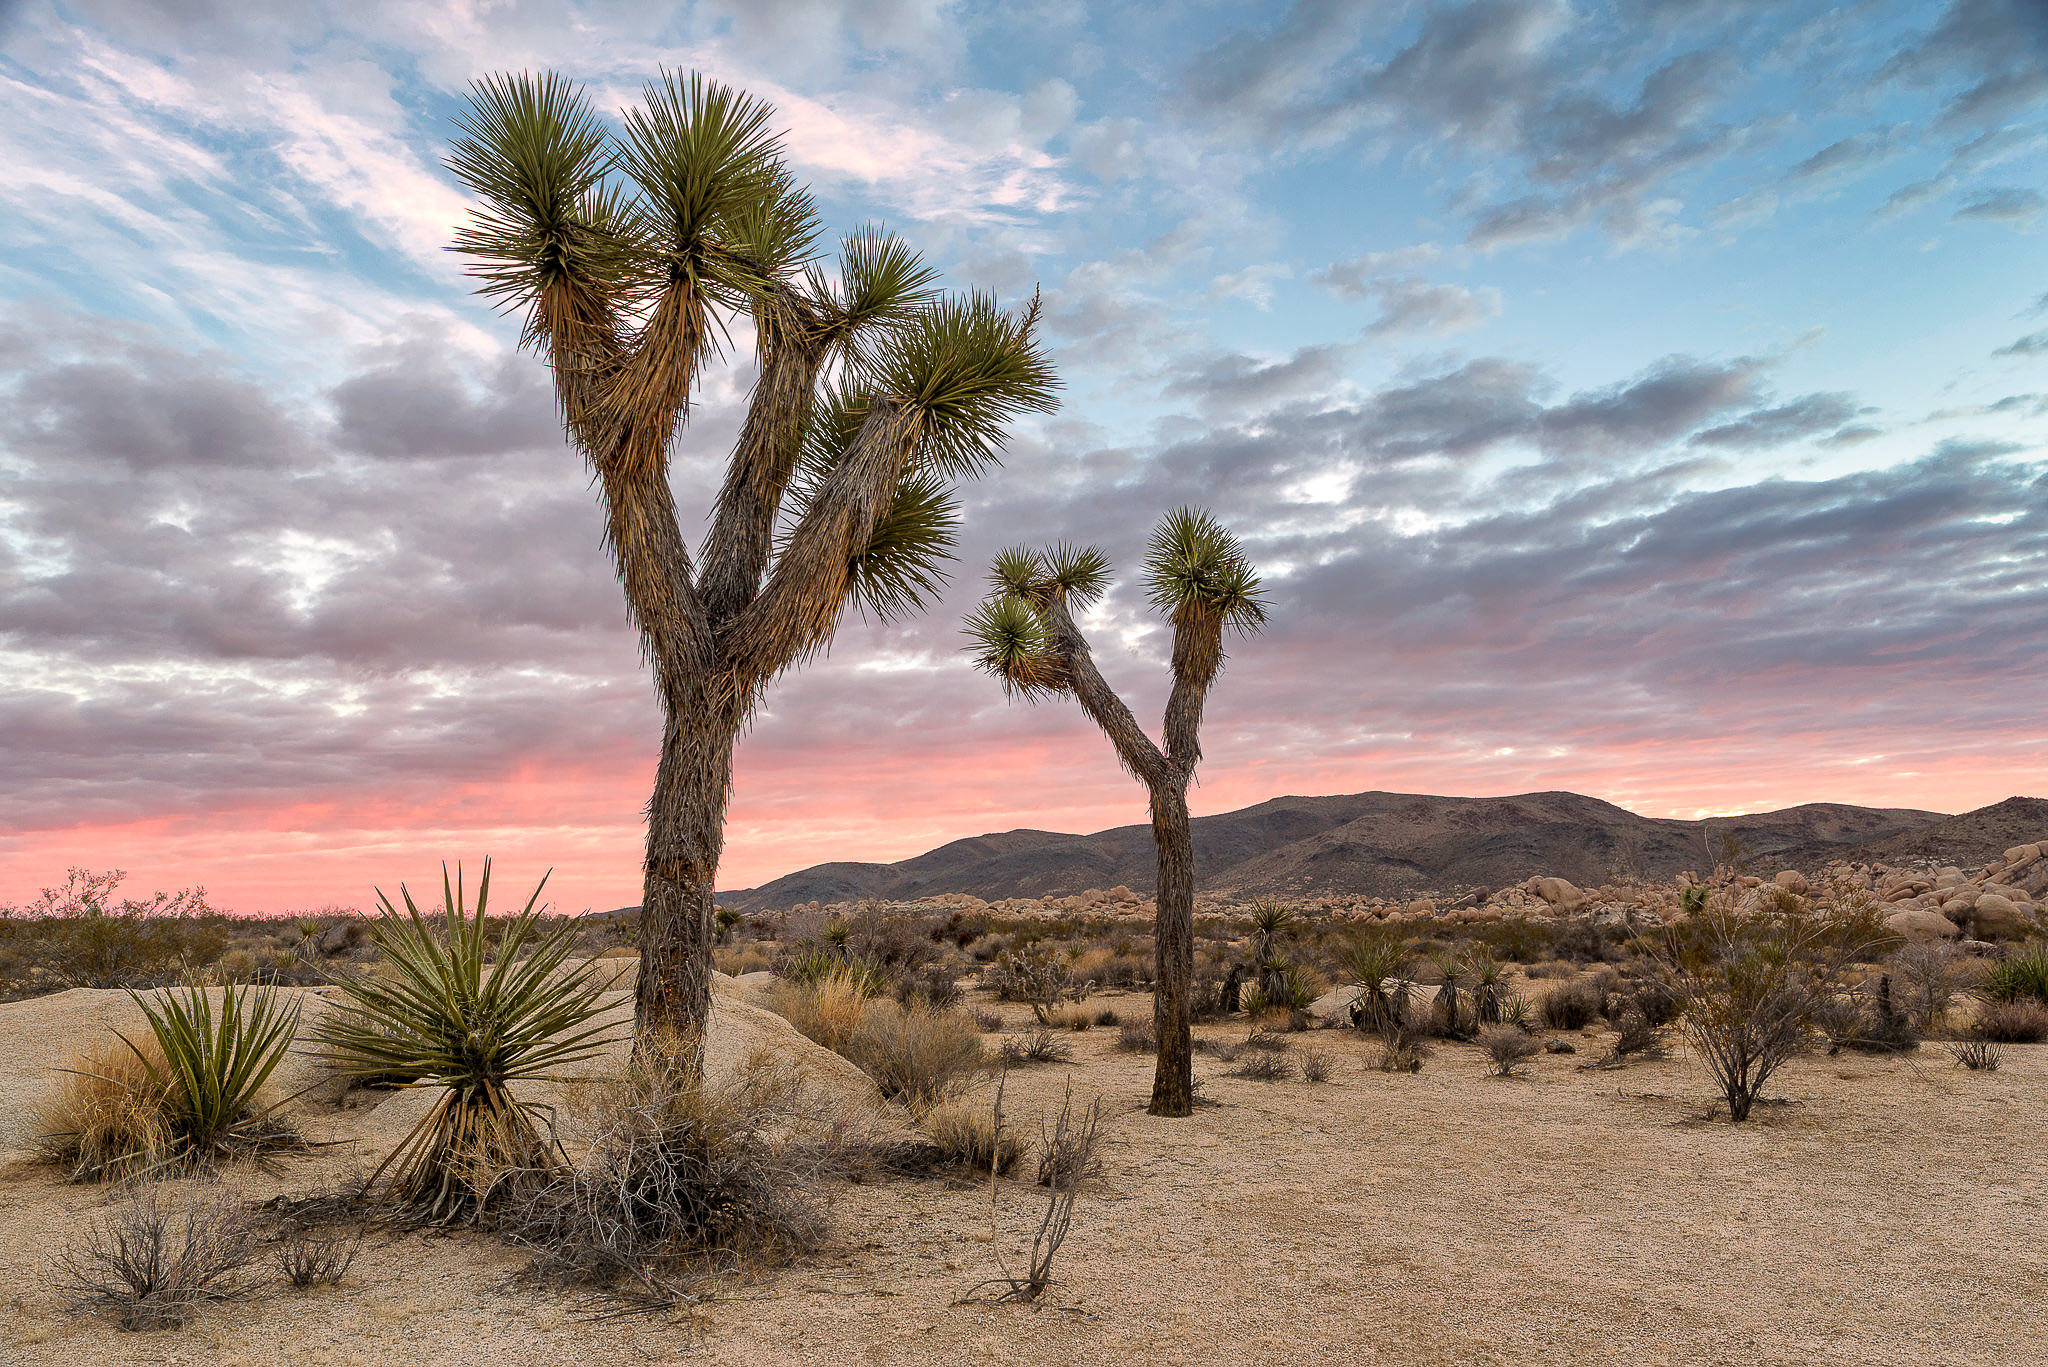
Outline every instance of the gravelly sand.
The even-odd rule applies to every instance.
[[[1084,1203],[1061,1265],[1065,1279],[1044,1309],[953,1304],[991,1270],[985,1187],[905,1180],[835,1189],[832,1247],[689,1319],[588,1318],[580,1304],[510,1286],[520,1256],[485,1238],[406,1236],[371,1246],[342,1288],[303,1295],[286,1291],[207,1312],[181,1333],[128,1334],[59,1309],[36,1275],[43,1256],[103,1194],[18,1166],[0,1175],[0,1363],[521,1363],[716,1362],[1889,1363],[2015,1364],[2048,1361],[2041,1309],[2048,1279],[2040,1201],[2048,1173],[2039,1135],[2048,1100],[2048,1047],[2010,1047],[1998,1074],[1965,1074],[1936,1047],[1902,1060],[1815,1057],[1794,1062],[1749,1126],[1703,1119],[1711,1088],[1683,1059],[1584,1073],[1573,1056],[1541,1056],[1526,1082],[1486,1078],[1475,1049],[1441,1048],[1419,1077],[1368,1072],[1369,1046],[1339,1030],[1294,1037],[1337,1063],[1329,1084],[1245,1082],[1198,1058],[1213,1105],[1184,1122],[1144,1116],[1150,1060],[1115,1053],[1102,1030],[1075,1036],[1078,1063],[1012,1074],[1010,1106],[1027,1133],[1071,1077],[1078,1096],[1102,1094],[1112,1141],[1104,1182]],[[320,1158],[246,1185],[253,1196],[311,1184],[341,1159]],[[1034,1196],[1020,1187],[1005,1198],[1006,1240],[1020,1239]],[[346,1113],[313,1121],[345,1133]]]

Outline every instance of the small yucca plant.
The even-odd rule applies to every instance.
[[[282,1101],[263,1106],[259,1096],[292,1044],[299,1017],[299,1004],[283,1005],[273,989],[224,986],[217,1012],[208,989],[192,983],[152,999],[130,992],[145,1016],[150,1034],[133,1038],[115,1031],[117,1044],[89,1051],[76,1062],[58,1096],[41,1109],[45,1132],[38,1136],[38,1148],[53,1160],[68,1162],[77,1180],[153,1175],[202,1169],[233,1157],[263,1158],[275,1149],[299,1146],[297,1131],[276,1117]]]
[[[614,1041],[605,1026],[593,1025],[610,982],[589,967],[564,968],[575,941],[573,925],[543,932],[539,926],[541,885],[496,936],[486,927],[491,864],[486,861],[473,912],[465,910],[459,872],[451,884],[444,865],[444,910],[429,920],[402,885],[403,912],[379,891],[380,913],[371,930],[387,971],[378,976],[351,975],[338,979],[349,1000],[314,1028],[313,1036],[335,1071],[355,1077],[447,1089],[439,1102],[371,1176],[372,1185],[387,1177],[391,1199],[433,1221],[447,1222],[479,1214],[505,1175],[552,1168],[554,1151],[540,1131],[541,1108],[514,1096],[514,1085],[556,1076],[561,1068],[593,1056]]]
[[[296,1034],[302,1004],[284,1005],[274,988],[223,986],[217,1017],[207,990],[193,983],[179,991],[163,993],[157,1004],[131,992],[145,1015],[166,1063],[159,1074],[144,1051],[136,1051],[169,1101],[173,1139],[172,1164],[204,1167],[218,1160],[243,1155],[261,1157],[268,1150],[297,1143],[296,1133],[276,1118],[278,1105],[259,1107],[259,1095],[285,1057]]]
[[[1998,1002],[2012,1002],[2030,999],[2048,1003],[2048,946],[2036,945],[2017,950],[1995,964],[1984,980],[1983,991],[1988,999]]]

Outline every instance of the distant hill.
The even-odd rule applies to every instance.
[[[1711,866],[1730,837],[1765,870],[1815,867],[1829,859],[1942,857],[1978,863],[2015,843],[2048,835],[2048,799],[2019,798],[1958,816],[1923,810],[1810,804],[1773,812],[1691,821],[1641,817],[1611,803],[1565,791],[1477,799],[1371,792],[1325,797],[1285,797],[1194,821],[1198,889],[1238,895],[1322,894],[1391,897],[1503,886],[1541,872],[1592,885],[1625,873],[1660,879]],[[804,869],[757,888],[720,893],[719,903],[743,911],[773,910],[811,901],[902,900],[955,891],[989,899],[1058,896],[1121,884],[1146,895],[1153,890],[1155,867],[1149,825],[1131,825],[1082,836],[1025,829],[962,839],[895,864],[836,862]]]

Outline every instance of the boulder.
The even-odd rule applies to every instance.
[[[2043,856],[2040,843],[2021,845],[2007,849],[2002,857],[2008,870],[2018,870],[2035,862]]]
[[[1809,896],[1813,890],[1812,884],[1804,874],[1796,870],[1784,870],[1775,875],[1774,882],[1780,887],[1798,896]]]
[[[2018,938],[2032,928],[2032,917],[2013,900],[1998,893],[1987,892],[1978,896],[1970,910],[1969,921],[1974,934],[1979,938],[2006,939]]]
[[[1960,932],[1957,926],[1939,912],[1917,907],[1896,909],[1884,916],[1884,923],[1889,930],[1912,941],[1927,942],[1955,938]]]
[[[1567,880],[1552,876],[1535,876],[1522,885],[1523,889],[1538,896],[1553,909],[1564,914],[1576,913],[1584,907],[1590,897]]]

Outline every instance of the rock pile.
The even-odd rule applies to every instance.
[[[1980,940],[2016,939],[2040,927],[2040,907],[2048,898],[2048,840],[2011,847],[1973,876],[1954,866],[1925,870],[1888,870],[1871,885],[1884,909],[1886,925],[1898,933],[1925,940],[1952,938],[1965,934]]]

